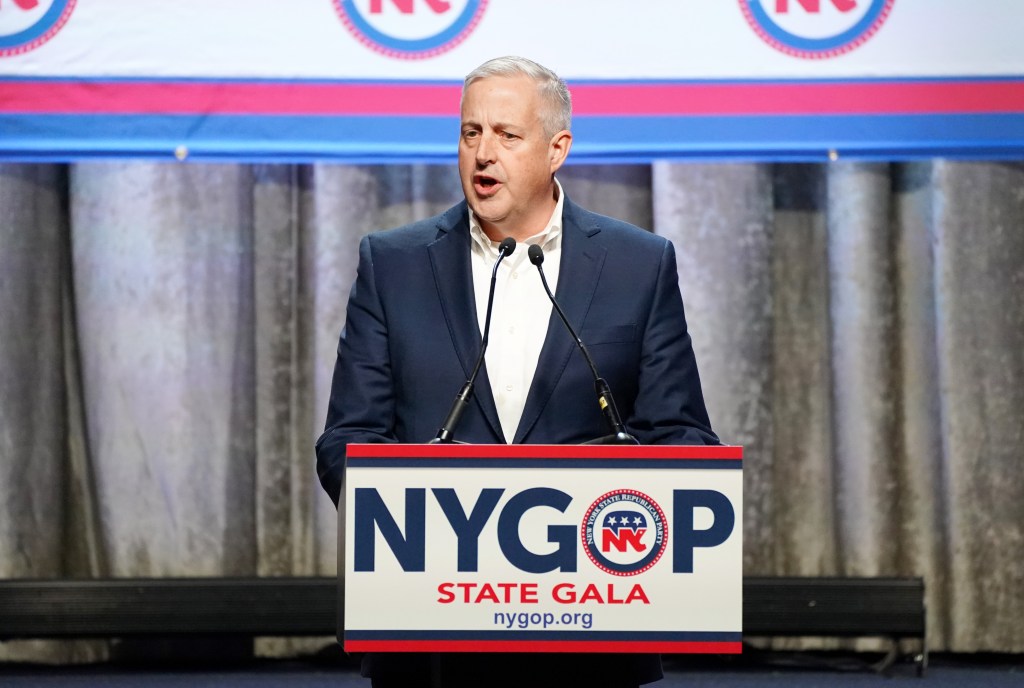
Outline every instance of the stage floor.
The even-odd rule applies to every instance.
[[[671,657],[665,659],[666,679],[650,685],[659,688],[740,688],[767,686],[806,688],[851,688],[863,686],[889,686],[894,683],[932,688],[961,688],[965,686],[984,686],[988,688],[1019,688],[1024,685],[1024,655],[934,655],[923,679],[918,677],[913,664],[896,664],[884,676],[871,669],[871,657],[814,653],[773,653],[756,659]],[[109,664],[83,666],[55,667],[0,664],[0,686],[15,688],[126,688],[144,685],[148,688],[259,688],[286,685],[290,688],[369,688],[369,681],[360,677],[356,666],[349,662],[263,660],[227,667],[206,666],[175,669],[164,665],[150,667]]]

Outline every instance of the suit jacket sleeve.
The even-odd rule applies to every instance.
[[[397,442],[394,432],[395,396],[389,353],[387,325],[375,281],[373,255],[370,236],[361,239],[357,277],[349,298],[345,326],[341,334],[333,377],[325,430],[316,443],[317,469],[321,484],[337,506],[343,481],[346,445],[350,443]]]
[[[704,401],[691,339],[688,333],[682,299],[679,289],[675,253],[671,243],[666,242],[659,266],[653,297],[643,335],[637,396],[631,416],[626,420],[627,429],[643,444],[720,444],[711,427]]]

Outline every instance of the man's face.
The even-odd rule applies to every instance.
[[[566,130],[551,137],[545,134],[542,122],[543,104],[536,83],[524,76],[511,77],[489,77],[476,81],[467,88],[463,97],[459,151],[459,170],[465,197],[491,239],[509,235],[522,239],[542,231],[554,208],[552,176],[566,158],[572,137]]]

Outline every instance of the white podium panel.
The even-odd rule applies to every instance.
[[[347,651],[437,651],[739,653],[742,639],[742,451],[741,447],[482,445],[349,445],[344,504],[338,516],[344,533],[344,644]]]

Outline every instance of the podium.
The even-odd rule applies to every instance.
[[[344,608],[338,636],[347,652],[515,652],[740,653],[742,640],[742,447],[731,446],[467,445],[349,444],[345,484],[339,511],[339,581]]]

